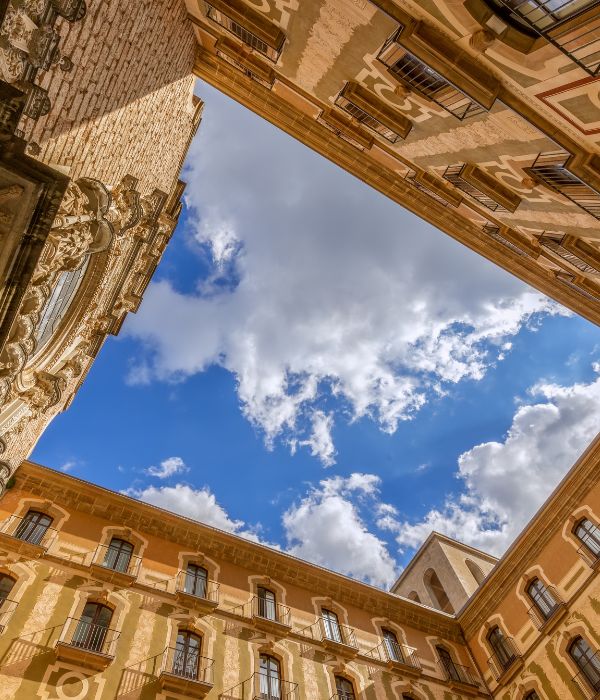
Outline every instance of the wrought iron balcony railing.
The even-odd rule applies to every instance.
[[[48,549],[57,537],[58,531],[54,528],[42,524],[34,521],[26,517],[22,517],[15,515],[11,515],[8,519],[3,522],[0,528],[0,532],[5,535],[16,540],[46,549]]]
[[[514,243],[503,236],[498,226],[487,222],[482,228],[483,232],[515,253],[520,256],[527,256],[526,252],[520,248]]]
[[[256,617],[268,621],[281,624],[288,627],[291,626],[291,613],[289,607],[264,598],[257,595],[251,599],[251,611],[252,617]]]
[[[169,674],[185,680],[198,682],[212,685],[214,681],[214,660],[200,655],[199,651],[193,648],[176,646],[166,648],[163,654],[161,669],[161,673]]]
[[[570,171],[567,165],[570,155],[563,151],[557,151],[539,154],[531,167],[525,168],[525,171],[538,181],[567,198],[596,218],[600,220],[600,193],[594,189]]]
[[[176,584],[175,588],[176,592],[197,598],[218,605],[219,601],[219,583],[209,579],[204,579],[191,575],[185,570],[180,570],[176,577]]]
[[[600,552],[597,552],[592,549],[584,544],[583,546],[578,549],[578,553],[581,558],[592,568],[594,568],[600,564]]]
[[[520,659],[521,655],[513,639],[509,637],[503,637],[501,644],[488,659],[488,665],[495,679],[498,680]]]
[[[327,645],[331,644],[343,646],[354,652],[358,652],[358,646],[354,629],[352,627],[338,623],[334,624],[323,617],[319,617],[314,623],[297,631],[301,635]]]
[[[120,574],[134,578],[138,577],[142,559],[139,555],[129,554],[108,545],[98,545],[95,551],[92,561],[92,565]]]
[[[0,633],[4,630],[14,612],[18,606],[17,602],[7,598],[0,598]]]
[[[475,687],[479,687],[480,683],[478,679],[469,667],[454,663],[441,661],[438,662],[446,681],[452,683],[459,683]]]
[[[556,613],[564,607],[564,602],[554,587],[548,585],[543,596],[538,596],[537,600],[532,604],[528,610],[528,614],[531,619],[538,630],[543,628],[555,615]]]
[[[64,626],[59,639],[59,643],[89,652],[114,658],[116,645],[120,632],[103,625],[93,623],[86,619],[68,618]]]
[[[251,676],[232,688],[225,691],[220,695],[221,700],[300,700],[299,687],[297,683],[289,682],[276,677],[276,675],[262,672],[255,672]]]
[[[600,651],[591,657],[580,667],[581,671],[571,679],[585,700],[596,700],[600,695]]]
[[[591,75],[597,75],[600,69],[600,17],[598,0],[579,2],[575,0],[510,0],[498,0],[518,20],[524,21],[529,28],[539,35],[544,37]]]
[[[389,640],[385,640],[365,654],[376,660],[396,666],[404,666],[415,671],[422,671],[421,663],[415,648]]]

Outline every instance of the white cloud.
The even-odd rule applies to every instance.
[[[291,554],[350,576],[364,580],[374,585],[388,587],[395,579],[398,573],[396,564],[390,555],[384,542],[368,530],[360,512],[360,498],[369,499],[368,507],[375,505],[380,481],[376,475],[356,473],[347,478],[337,476],[321,481],[318,488],[312,488],[301,501],[288,509],[283,516],[283,523],[288,543],[288,550]]]
[[[392,433],[400,421],[410,420],[431,397],[441,395],[456,382],[479,379],[510,350],[511,339],[538,313],[557,313],[556,305],[367,187],[218,93],[210,91],[202,127],[188,157],[186,199],[197,219],[189,236],[191,249],[211,259],[213,269],[194,293],[183,293],[166,280],[151,283],[138,314],[128,318],[126,332],[142,341],[147,351],[131,369],[130,382],[179,381],[217,364],[234,373],[243,414],[263,432],[268,447],[279,437],[292,447],[303,446],[328,465],[335,461],[335,447],[331,438],[334,421],[370,417],[385,431]],[[330,407],[330,398],[336,399],[335,414]]]
[[[66,461],[59,467],[60,471],[65,472],[65,473],[70,472],[76,467],[78,463],[77,460],[71,459],[73,460],[68,460]]]
[[[145,470],[145,473],[149,475],[160,479],[164,479],[189,470],[182,458],[177,456],[173,456],[162,461],[159,466],[151,466]]]
[[[511,426],[504,440],[479,444],[460,456],[457,476],[465,488],[458,498],[449,498],[442,508],[430,510],[422,520],[414,524],[395,521],[390,529],[396,529],[400,546],[418,547],[433,529],[499,556],[515,538],[597,433],[600,425],[600,377],[590,382],[564,386],[548,382],[537,383],[530,391],[531,397],[542,400],[519,406],[514,414]]]

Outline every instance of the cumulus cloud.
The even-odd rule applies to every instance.
[[[596,434],[600,425],[600,376],[589,382],[565,386],[549,382],[540,382],[530,389],[530,399],[536,400],[518,407],[504,441],[492,441],[477,445],[460,456],[457,476],[465,490],[457,497],[448,499],[442,508],[430,510],[422,520],[416,523],[400,522],[396,519],[386,521],[388,528],[397,532],[398,543],[403,546],[418,547],[433,529],[497,555],[501,555],[527,523]]]
[[[161,479],[165,479],[177,474],[187,471],[189,470],[181,457],[173,456],[162,461],[159,466],[151,466],[145,470],[145,473],[151,476]]]
[[[189,239],[191,250],[212,260],[208,278],[198,280],[196,291],[184,293],[166,279],[151,284],[138,314],[127,319],[126,332],[142,341],[146,351],[131,369],[130,382],[178,381],[218,364],[234,374],[244,415],[263,432],[268,447],[277,439],[309,450],[327,466],[335,462],[334,421],[369,417],[391,434],[401,421],[410,420],[426,402],[460,381],[478,380],[510,350],[510,340],[539,314],[559,313],[556,305],[375,192],[218,93],[202,88],[203,93],[210,92],[200,133],[191,148],[186,172],[188,204],[193,218]]]
[[[284,513],[283,522],[288,544],[288,550],[291,554],[350,576],[364,580],[374,585],[388,587],[395,579],[398,573],[396,563],[388,551],[385,542],[369,531],[361,514],[361,499],[368,499],[367,507],[375,506],[380,480],[376,475],[356,473],[346,478],[337,476],[322,481],[303,498]]]

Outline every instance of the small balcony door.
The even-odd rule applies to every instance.
[[[600,558],[600,529],[592,522],[588,519],[582,519],[577,525],[575,529],[575,534],[578,538],[596,558]]]
[[[600,656],[594,652],[586,640],[581,637],[577,637],[571,644],[569,648],[569,653],[577,665],[583,675],[593,690],[597,692],[600,691]]]
[[[345,678],[340,676],[335,676],[336,687],[336,691],[338,700],[355,700],[355,695],[353,685],[349,680]]]
[[[130,563],[134,548],[132,544],[126,541],[113,537],[107,549],[103,565],[109,569],[123,573],[128,573]]]
[[[323,608],[322,613],[324,627],[324,631],[326,638],[339,643],[343,643],[342,635],[337,614],[334,612]]]
[[[15,533],[15,537],[33,544],[39,545],[52,522],[52,518],[46,514],[36,511],[30,510],[20,523]]]
[[[545,585],[540,580],[536,578],[529,585],[527,589],[528,594],[541,615],[547,620],[552,614],[557,605],[557,602]]]
[[[281,683],[280,666],[278,660],[268,655],[260,654],[260,669],[259,674],[260,696],[260,700],[281,700]]]
[[[72,645],[96,652],[102,652],[112,617],[112,611],[109,607],[96,603],[87,603],[73,635]]]
[[[15,583],[15,579],[10,576],[6,574],[0,574],[0,609],[3,604],[8,598],[13,587]]]
[[[439,659],[442,665],[446,671],[448,675],[449,679],[456,681],[460,681],[460,676],[455,664],[449,652],[445,648],[437,646],[436,649]]]
[[[514,660],[515,656],[502,632],[498,627],[493,627],[488,634],[488,641],[494,653],[495,658],[503,669],[507,669]]]
[[[387,657],[390,661],[404,662],[404,656],[401,648],[398,642],[396,635],[392,630],[384,629],[383,632],[384,645]]]
[[[199,598],[206,598],[207,594],[208,574],[206,569],[197,565],[191,563],[187,565],[184,587],[184,592]]]
[[[268,589],[259,587],[257,591],[258,597],[258,612],[259,616],[266,619],[275,621],[277,620],[276,599],[275,593]]]
[[[199,666],[201,647],[201,637],[187,630],[179,631],[177,638],[172,670],[175,675],[193,680],[198,680],[199,672]]]

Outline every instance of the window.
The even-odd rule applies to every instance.
[[[533,691],[529,691],[524,697],[523,700],[540,700],[539,696],[535,690],[531,690]]]
[[[258,615],[266,619],[275,621],[277,620],[276,599],[275,594],[270,590],[263,587],[258,587],[257,591],[258,595]]]
[[[200,636],[187,630],[183,630],[178,633],[173,663],[172,671],[175,675],[197,681],[199,673],[199,666],[201,646],[202,641]]]
[[[280,700],[282,695],[281,690],[281,683],[280,666],[278,660],[271,656],[261,653],[260,658],[259,685],[260,687],[260,700]]]
[[[416,602],[421,603],[420,597],[416,591],[411,591],[408,595],[407,597],[411,600],[415,601]]]
[[[576,536],[589,551],[593,554],[595,558],[600,558],[600,530],[591,520],[584,518],[577,523],[574,529],[574,533]]]
[[[0,574],[0,608],[7,599],[15,583],[15,579],[7,574]]]
[[[355,700],[355,695],[353,685],[351,681],[344,677],[340,676],[335,676],[336,691],[337,695],[337,700]]]
[[[466,559],[465,562],[466,565],[478,585],[479,585],[485,580],[485,576],[482,570],[476,563],[469,559]]]
[[[433,605],[444,612],[454,613],[454,609],[449,600],[444,588],[439,579],[439,578],[433,569],[430,569],[425,572],[424,579],[424,584],[430,595]]]
[[[392,661],[404,662],[404,654],[395,634],[392,630],[383,628],[383,634],[384,646],[388,659]]]
[[[569,653],[579,669],[581,674],[594,691],[600,691],[600,659],[598,653],[594,653],[586,640],[579,636],[572,641],[569,647]]]
[[[104,559],[103,566],[112,570],[124,573],[128,572],[130,563],[134,548],[132,544],[124,540],[117,538],[112,538]]]
[[[206,569],[193,563],[188,563],[186,571],[184,586],[184,592],[199,598],[206,598],[207,590],[208,574]]]
[[[322,615],[324,627],[324,632],[327,639],[340,643],[343,643],[342,635],[337,614],[327,609],[322,609]]]
[[[487,639],[493,652],[494,657],[503,671],[511,665],[515,658],[515,655],[508,640],[497,625],[488,632]]]
[[[449,679],[457,681],[460,681],[460,676],[455,664],[449,652],[445,648],[440,646],[436,646],[436,651],[441,664],[443,668],[446,672]]]
[[[110,622],[112,618],[112,610],[107,606],[97,603],[87,603],[75,630],[72,642],[72,645],[99,653],[103,651],[104,645],[109,629]]]
[[[21,540],[37,545],[41,544],[43,538],[52,522],[52,518],[41,512],[30,510],[23,519],[15,531],[15,537]]]
[[[535,606],[544,619],[546,620],[550,618],[558,604],[551,592],[538,578],[534,578],[529,584],[527,588],[527,593],[533,602]]]

